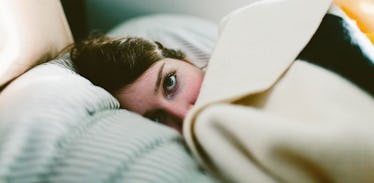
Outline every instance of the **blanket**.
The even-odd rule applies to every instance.
[[[372,96],[358,85],[341,75],[298,56],[307,45],[318,29],[325,15],[334,8],[330,0],[280,0],[276,1],[261,1],[238,10],[225,17],[220,26],[219,38],[208,67],[198,100],[185,119],[183,132],[189,147],[200,162],[213,173],[227,182],[259,182],[263,183],[278,182],[337,182],[341,183],[358,182],[374,182],[374,132],[374,101]],[[373,46],[362,50],[368,50],[369,55],[373,53]],[[371,43],[368,39],[363,43]]]

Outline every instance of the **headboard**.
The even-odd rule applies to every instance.
[[[85,2],[87,22],[88,29],[90,30],[94,29],[107,30],[111,28],[115,25],[125,20],[136,16],[159,13],[175,13],[192,15],[207,19],[218,23],[222,17],[231,11],[242,6],[243,6],[259,0],[223,0],[219,1],[213,0],[135,0],[106,0],[104,4],[102,0],[86,0]]]

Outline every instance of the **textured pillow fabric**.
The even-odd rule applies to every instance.
[[[59,0],[50,0],[41,2],[38,0],[29,0],[25,1],[21,0],[12,0],[10,1],[1,1],[0,6],[0,88],[4,87],[4,85],[36,64],[42,63],[52,58],[62,49],[69,44],[73,42],[72,36]]]
[[[160,182],[164,183],[187,182],[215,182],[212,178],[202,171],[186,149],[182,138],[175,130],[152,122],[134,113],[119,109],[119,104],[111,95],[102,88],[94,86],[87,80],[71,70],[71,63],[67,60],[62,59],[35,67],[12,82],[0,95],[0,182],[85,182],[89,183],[100,182]]]
[[[95,86],[89,81],[75,73],[71,61],[66,57],[37,66],[16,79],[0,93],[0,182],[129,182],[133,183],[152,182],[170,183],[179,182],[200,182],[209,183],[217,181],[200,168],[185,146],[182,136],[172,129],[162,125],[154,123],[139,115],[119,108],[119,103],[115,98],[102,88]],[[204,27],[212,27],[209,29],[191,28],[180,33],[181,28],[162,30],[162,27],[153,26],[149,29],[140,27],[149,20],[140,19],[143,23],[138,23],[138,27],[132,25],[138,21],[131,21],[120,26],[116,29],[119,36],[128,31],[146,30],[153,33],[152,28],[156,28],[160,32],[151,36],[161,36],[159,41],[175,49],[174,44],[178,44],[192,50],[192,55],[206,63],[215,40],[214,24],[205,24],[195,18],[190,18],[190,23]],[[178,22],[176,17],[174,23]]]
[[[110,36],[120,37],[127,36],[136,36],[145,38],[162,43],[164,46],[175,49],[179,49],[186,53],[187,58],[196,65],[201,68],[206,67],[218,35],[216,24],[207,20],[187,15],[165,14],[157,14],[155,15],[151,15],[135,18],[124,22],[113,29],[109,33]]]

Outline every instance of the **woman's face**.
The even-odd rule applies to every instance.
[[[150,119],[157,121],[175,129],[182,133],[182,128],[183,120],[188,111],[194,104],[198,96],[204,75],[203,71],[193,65],[183,61],[174,59],[166,58],[155,63],[147,70],[133,83],[120,90],[116,95],[122,107],[140,114]]]

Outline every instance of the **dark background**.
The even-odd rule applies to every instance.
[[[86,15],[85,0],[61,0],[62,5],[68,22],[73,35],[75,41],[78,41],[85,38],[88,35],[89,31],[88,29]]]

